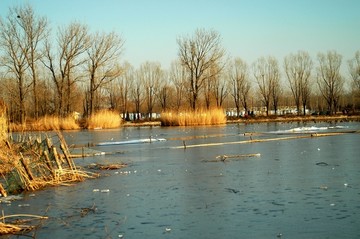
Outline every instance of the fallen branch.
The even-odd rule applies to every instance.
[[[261,155],[260,153],[256,153],[254,154],[248,154],[232,155],[221,155],[217,156],[215,160],[204,160],[204,162],[224,162],[228,159],[230,158],[235,159],[242,159],[252,157],[260,157]]]
[[[223,161],[229,158],[236,158],[241,159],[249,157],[260,157],[261,155],[260,153],[257,153],[253,154],[248,154],[232,155],[220,155],[215,158],[222,160]]]
[[[107,164],[109,165],[101,164],[92,164],[87,167],[91,169],[102,170],[113,170],[120,169],[128,166],[127,165],[127,164],[122,163],[120,164]]]
[[[15,234],[21,232],[27,232],[37,227],[33,225],[22,224],[19,224],[19,222],[29,222],[33,220],[39,220],[48,219],[48,217],[44,216],[33,215],[27,214],[15,214],[13,215],[9,215],[0,217],[1,222],[0,223],[0,235]],[[5,219],[12,218],[20,218],[22,217],[29,218],[31,219],[21,220],[18,219],[14,221],[17,223],[5,223]]]
[[[28,217],[36,219],[48,219],[48,217],[47,216],[43,216],[28,214],[12,214],[14,215],[9,215],[0,217],[0,221],[3,221],[5,219],[17,217]]]

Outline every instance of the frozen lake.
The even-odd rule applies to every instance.
[[[360,238],[360,133],[348,133],[334,136],[297,138],[295,137],[318,133],[360,130],[360,122],[318,123],[299,123],[228,124],[223,126],[193,127],[169,127],[125,128],[113,130],[64,132],[69,145],[94,144],[93,149],[111,154],[76,160],[77,165],[87,165],[91,163],[128,163],[128,168],[103,172],[106,176],[93,180],[88,180],[69,187],[55,187],[23,195],[23,199],[14,201],[10,204],[0,204],[0,208],[6,214],[24,213],[49,216],[42,227],[37,230],[34,238],[304,238]],[[81,208],[97,208],[94,212],[81,216]],[[288,139],[260,142],[256,140],[263,139],[287,138],[293,137]],[[261,154],[255,157],[235,158],[244,154]],[[235,156],[224,161],[216,160],[222,155]]]

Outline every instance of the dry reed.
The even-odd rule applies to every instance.
[[[37,220],[49,219],[47,218],[49,217],[35,215],[25,214],[16,214],[14,215],[2,216],[0,219],[1,220],[0,225],[0,235],[15,234],[20,233],[27,232],[35,228],[37,227],[34,225],[29,225],[32,221]],[[17,219],[13,221],[15,222],[5,223],[5,219],[9,219],[7,218],[15,218]],[[25,218],[26,219],[21,219],[21,218]]]
[[[168,111],[162,113],[160,119],[162,126],[184,126],[203,125],[207,125],[226,124],[226,115],[222,109],[213,109],[211,110],[199,110],[195,111],[175,112]]]
[[[8,192],[13,193],[24,191],[34,191],[49,186],[67,185],[84,180],[87,178],[94,178],[99,176],[99,174],[87,172],[77,169],[77,168],[67,149],[66,143],[62,135],[58,131],[58,137],[61,145],[59,150],[54,146],[49,138],[42,141],[39,139],[29,140],[23,143],[9,144],[9,146],[4,146],[0,148],[0,175],[6,178],[7,190]],[[63,154],[59,154],[61,149]]]
[[[0,235],[14,234],[20,232],[24,230],[24,228],[18,225],[4,223],[0,222]]]
[[[75,130],[80,129],[80,127],[76,121],[76,119],[72,116],[65,117],[63,118],[55,116],[46,116],[42,117],[37,120],[30,121],[26,123],[22,124],[14,124],[14,123],[10,126],[13,132],[32,131],[43,131],[64,130]]]
[[[103,110],[96,113],[87,119],[85,126],[85,128],[90,129],[104,129],[117,128],[121,126],[122,121],[119,113],[115,111],[105,110]]]

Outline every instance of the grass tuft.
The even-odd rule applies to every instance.
[[[85,124],[85,128],[90,129],[102,129],[117,128],[121,126],[122,120],[119,113],[114,111],[107,110],[103,110],[96,113],[92,116],[88,118]]]
[[[203,125],[207,125],[226,124],[226,115],[222,109],[213,109],[211,110],[199,110],[195,111],[175,112],[169,111],[161,113],[160,121],[163,126],[184,126]]]
[[[63,130],[75,130],[80,129],[80,127],[77,122],[73,116],[69,116],[64,118],[62,118],[55,116],[45,116],[43,117],[42,117],[37,120],[28,122],[25,124],[11,124],[11,127],[12,131],[16,132],[27,131],[44,131]]]

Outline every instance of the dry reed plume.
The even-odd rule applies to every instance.
[[[175,112],[169,111],[161,113],[161,118],[160,120],[163,126],[184,126],[203,125],[207,125],[226,124],[226,115],[222,109],[213,109],[211,110],[199,110],[195,111]]]
[[[85,127],[89,129],[98,129],[96,128],[102,129],[117,128],[121,126],[122,119],[121,118],[119,113],[115,111],[105,110],[103,110],[96,113],[89,118],[87,119]]]

